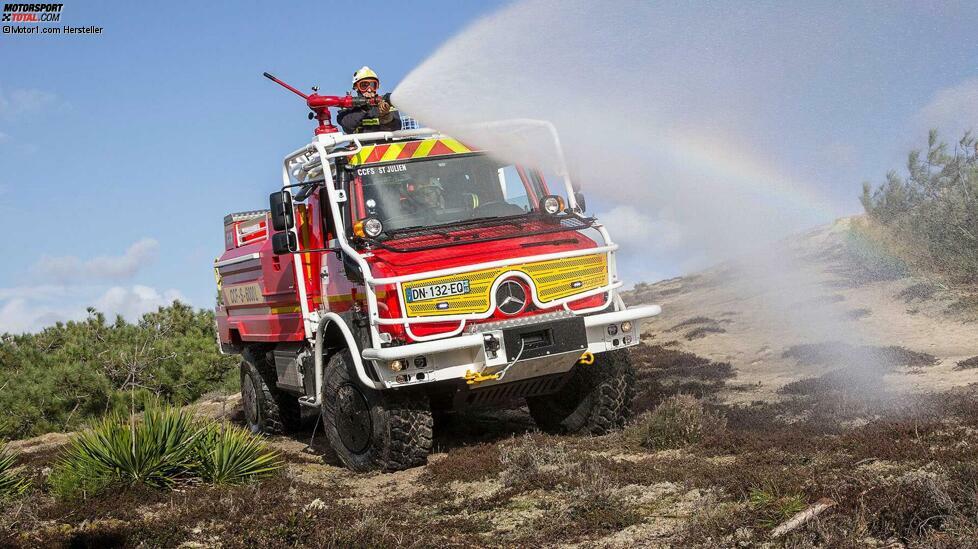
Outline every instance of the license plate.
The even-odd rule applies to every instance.
[[[468,280],[435,284],[410,288],[406,289],[406,298],[407,302],[415,302],[448,297],[458,295],[466,294],[470,292],[470,285]]]
[[[265,301],[262,295],[259,283],[246,284],[234,286],[226,286],[223,288],[224,300],[224,304],[231,306],[257,304],[261,304]]]

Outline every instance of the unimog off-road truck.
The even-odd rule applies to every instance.
[[[642,320],[659,313],[657,305],[626,308],[618,294],[614,244],[604,226],[584,212],[583,198],[565,174],[549,178],[541,170],[504,162],[438,132],[426,129],[346,135],[323,128],[323,119],[313,141],[284,157],[282,189],[270,195],[270,210],[235,213],[225,217],[225,253],[214,263],[218,282],[217,331],[222,351],[242,354],[241,383],[245,421],[252,432],[283,432],[299,427],[305,409],[318,410],[327,439],[343,463],[355,470],[395,470],[424,464],[432,448],[432,413],[524,399],[533,418],[545,431],[602,434],[621,427],[629,416],[635,377],[625,349],[639,343]]]

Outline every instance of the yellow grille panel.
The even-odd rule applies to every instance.
[[[489,311],[491,304],[490,289],[496,280],[505,273],[519,272],[528,276],[533,281],[538,301],[547,303],[599,288],[609,283],[607,257],[604,253],[568,258],[526,263],[410,282],[403,284],[403,296],[407,317],[417,317],[468,314],[483,314]],[[440,284],[468,281],[468,293],[411,302],[407,301],[411,289]]]

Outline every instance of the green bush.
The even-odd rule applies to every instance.
[[[52,486],[57,494],[66,497],[96,493],[114,485],[144,485],[156,488],[169,488],[179,481],[189,478],[195,465],[194,456],[195,445],[202,432],[191,412],[174,408],[148,409],[140,419],[114,415],[102,420],[90,429],[80,432],[72,438],[51,477]]]
[[[109,324],[103,315],[90,308],[88,319],[78,322],[59,323],[38,333],[0,336],[0,385],[6,388],[0,392],[0,438],[22,438],[54,431],[74,430],[107,413],[129,413],[134,404],[137,412],[157,400],[179,405],[191,403],[207,392],[227,386],[227,379],[236,378],[237,361],[234,357],[220,355],[215,346],[213,313],[175,302],[143,317],[136,323],[129,323],[120,318]]]
[[[283,465],[278,453],[269,450],[263,441],[246,430],[226,423],[211,423],[206,425],[195,446],[198,474],[205,481],[217,484],[241,484],[273,473]]]
[[[273,473],[283,465],[277,453],[270,451],[261,439],[238,427],[197,419],[191,411],[170,407],[149,408],[141,418],[112,415],[92,427],[75,435],[67,445],[49,478],[53,493],[61,499],[71,499],[96,495],[114,487],[143,486],[166,490],[180,483],[209,482],[219,484],[238,484]]]
[[[915,150],[908,155],[906,178],[890,171],[886,182],[874,188],[870,183],[864,183],[861,201],[870,217],[884,226],[904,244],[891,246],[913,265],[920,269],[937,272],[954,280],[965,282],[978,282],[978,141],[968,132],[950,151],[947,144],[939,140],[936,130],[931,130],[926,152]]]
[[[30,486],[30,481],[21,476],[13,469],[17,456],[14,452],[9,451],[5,444],[0,450],[0,500],[6,499],[17,496],[24,493]]]

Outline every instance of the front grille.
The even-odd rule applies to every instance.
[[[420,317],[463,314],[488,314],[491,303],[490,289],[498,278],[509,273],[522,273],[533,281],[537,299],[544,304],[606,286],[609,280],[607,255],[602,253],[519,264],[403,283],[404,300],[408,317]],[[468,281],[469,292],[464,294],[411,302],[407,302],[407,296],[411,289],[436,284],[449,284],[462,281]]]

